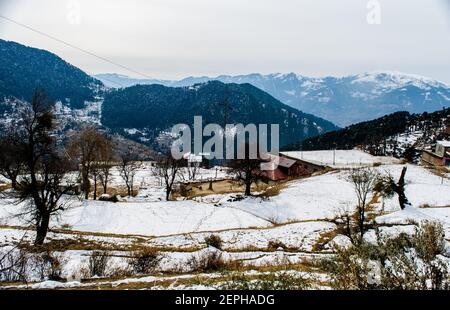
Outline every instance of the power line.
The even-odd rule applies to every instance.
[[[41,35],[65,45],[89,55],[111,64],[121,68],[149,79],[152,79],[152,77],[128,67],[120,64],[116,62],[110,60],[104,57],[95,54],[89,51],[82,48],[76,46],[70,43],[48,34],[36,29],[5,16],[0,14],[0,18],[27,29],[31,31]],[[117,85],[124,86],[116,82],[107,80]]]

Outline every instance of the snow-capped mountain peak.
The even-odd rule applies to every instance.
[[[178,81],[142,80],[122,79],[119,83],[128,85],[137,84],[150,84],[155,83],[167,86],[187,86],[212,80],[218,80],[225,83],[249,83],[267,92],[284,103],[305,112],[319,116],[332,121],[341,126],[372,119],[398,111],[406,111],[414,113],[429,112],[441,109],[450,106],[450,87],[444,83],[422,76],[392,71],[374,71],[360,74],[338,77],[329,76],[325,77],[309,77],[294,73],[275,73],[263,75],[258,73],[237,76],[225,75],[214,77],[189,77]],[[108,81],[97,75],[96,77],[108,85]]]
[[[373,71],[360,74],[355,76],[355,80],[351,83],[378,83],[379,87],[390,88],[399,88],[407,86],[414,86],[419,88],[428,89],[432,87],[443,88],[448,88],[448,85],[428,77],[420,76],[422,75],[411,74],[395,71]]]

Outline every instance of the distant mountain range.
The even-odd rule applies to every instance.
[[[217,80],[226,83],[249,83],[268,93],[285,104],[305,112],[310,113],[331,121],[343,127],[347,125],[380,117],[384,115],[399,111],[406,111],[413,113],[431,112],[450,106],[450,86],[432,79],[414,75],[396,72],[372,72],[363,74],[338,77],[313,78],[292,73],[286,74],[272,74],[266,75],[254,74],[234,76],[224,75],[216,77],[190,77],[177,81],[150,79],[134,79],[123,75],[113,74],[102,74],[94,76],[109,87],[127,87],[139,84],[159,84],[173,87],[188,86],[213,80]]]
[[[55,114],[64,120],[65,127],[70,129],[77,128],[79,123],[99,124],[101,119],[102,125],[136,140],[150,144],[163,132],[168,130],[174,124],[179,123],[192,124],[195,115],[203,115],[204,122],[222,124],[226,118],[227,123],[280,124],[280,145],[290,143],[337,129],[335,125],[330,122],[285,105],[265,92],[249,84],[226,84],[219,82],[207,82],[189,87],[166,87],[158,85],[148,86],[135,86],[118,90],[106,88],[101,81],[88,75],[81,70],[66,62],[56,55],[44,50],[29,47],[13,42],[0,40],[0,121],[7,122],[16,118],[17,114],[14,109],[30,100],[35,88],[43,88],[53,102],[61,101],[55,106]],[[141,132],[139,136],[131,133]]]
[[[217,81],[213,81],[186,87],[168,87],[160,85],[139,85],[109,92],[106,96],[103,104],[102,121],[104,125],[117,131],[127,133],[142,139],[156,140],[158,134],[169,129],[174,125],[179,123],[193,125],[194,116],[202,116],[204,124],[215,123],[224,126],[224,123],[261,124],[279,124],[280,140],[281,146],[337,129],[335,125],[323,119],[299,111],[280,102],[265,92],[249,84],[227,84]]]
[[[336,125],[324,119],[333,120],[340,125],[344,125],[378,117],[400,110],[416,113],[439,110],[450,105],[450,89],[447,85],[427,78],[399,73],[377,72],[345,77],[310,78],[294,74],[274,74],[266,75],[254,74],[238,76],[192,77],[177,81],[131,79],[117,75],[101,75],[94,78],[50,52],[7,41],[0,40],[0,118],[12,120],[14,116],[15,101],[27,102],[36,88],[44,88],[52,101],[61,101],[55,114],[64,115],[66,122],[100,123],[112,129],[126,134],[139,141],[149,142],[174,124],[192,122],[194,115],[202,115],[205,122],[222,123],[226,117],[228,123],[280,124],[281,144],[285,145],[337,129]],[[122,87],[137,84],[162,84],[158,85],[133,86],[121,89],[107,88],[104,84],[117,87],[118,82]],[[227,101],[229,110],[225,118],[225,105]],[[377,122],[385,122],[382,117]]]

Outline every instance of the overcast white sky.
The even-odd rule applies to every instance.
[[[392,70],[419,74],[435,78],[450,84],[450,0],[379,0],[381,7],[381,25],[367,24],[367,0],[74,0],[0,0],[0,14],[152,77],[173,79],[193,75],[205,75],[288,72],[314,76],[333,75],[343,75],[375,70]],[[23,28],[0,18],[0,38],[49,50],[89,73],[115,72],[137,77],[137,75]],[[80,8],[80,20],[77,24],[77,2]]]

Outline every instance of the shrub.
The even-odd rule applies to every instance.
[[[277,272],[259,275],[256,277],[252,277],[241,274],[236,274],[232,275],[231,279],[220,286],[221,289],[230,290],[303,290],[310,287],[310,282],[295,272],[285,271]]]
[[[204,238],[206,245],[211,246],[218,249],[222,249],[222,241],[220,237],[221,236],[215,235],[209,235],[209,236]]]
[[[34,259],[34,264],[33,268],[38,272],[39,276],[42,281],[47,280],[60,281],[63,279],[61,275],[62,273],[62,269],[63,261],[61,256],[48,250],[41,253],[35,254]]]
[[[26,282],[28,277],[26,276],[29,257],[23,249],[17,249],[13,248],[1,253],[0,254],[0,281],[7,282],[13,282],[17,281]]]
[[[112,195],[112,196],[108,194],[103,194],[97,199],[100,201],[104,201],[117,203],[119,200],[119,199],[116,195]]]
[[[336,253],[334,258],[325,260],[321,263],[322,268],[330,274],[331,282],[332,287],[345,290],[352,289],[367,289],[371,288],[368,279],[369,270],[366,248],[361,244],[356,244],[358,245],[347,248],[336,247],[335,249]]]
[[[258,196],[264,199],[267,199],[271,197],[278,196],[283,188],[285,188],[285,184],[279,183],[277,183],[273,185],[266,188],[263,193],[262,193]]]
[[[53,280],[58,281],[63,280],[61,276],[63,263],[60,256],[48,250],[41,252],[28,252],[24,249],[20,248],[12,248],[12,249],[0,255],[0,281],[14,282],[18,281],[22,282],[26,282],[32,279],[38,279],[42,281],[47,280]]]
[[[210,251],[201,256],[193,255],[188,262],[188,265],[193,272],[209,272],[222,271],[236,269],[240,268],[242,265],[240,261],[235,261],[227,260],[223,259],[222,253],[218,251]]]
[[[275,250],[279,249],[280,248],[285,249],[287,248],[285,244],[282,242],[277,240],[273,241],[272,240],[268,242],[268,249]]]
[[[139,251],[135,251],[129,261],[129,263],[133,271],[138,274],[146,274],[150,273],[157,267],[159,263],[163,256],[156,250],[152,248],[145,248]]]
[[[106,273],[108,265],[110,259],[110,255],[109,252],[103,251],[94,251],[91,255],[89,259],[89,271],[90,277],[96,277],[94,276],[102,277],[106,276]]]
[[[134,273],[130,266],[116,266],[109,268],[108,274],[110,278],[116,278],[114,279],[122,278],[126,278],[132,276]]]
[[[61,229],[66,230],[71,230],[72,228],[73,227],[69,224],[66,223],[61,225]]]
[[[424,222],[418,229],[417,227],[413,237],[412,242],[416,251],[418,256],[423,260],[427,262],[431,262],[437,255],[444,253],[445,249],[445,233],[443,228],[441,224],[436,222]]]
[[[376,245],[365,242],[346,248],[335,247],[336,253],[334,258],[324,261],[321,266],[329,272],[332,282],[332,286],[338,289],[443,289],[449,288],[448,267],[444,257],[444,236],[441,224],[430,222],[426,222],[417,229],[412,237],[402,234],[394,238],[382,238],[378,232]]]

